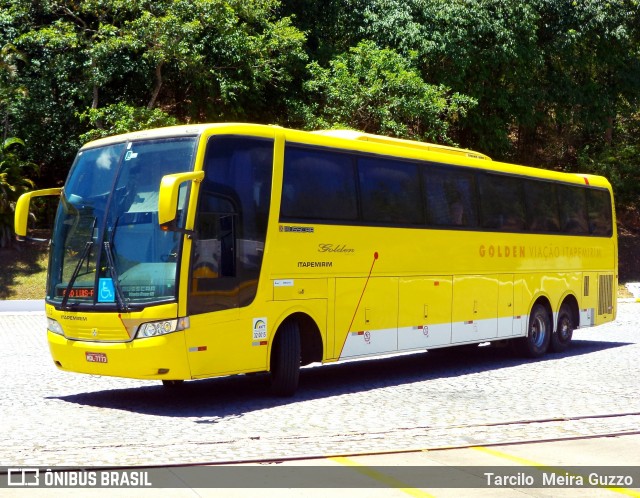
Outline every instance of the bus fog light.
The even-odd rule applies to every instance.
[[[64,332],[61,326],[56,320],[49,318],[47,318],[47,326],[48,330],[54,333],[64,336]]]
[[[137,338],[143,338],[152,337],[169,334],[170,333],[187,329],[190,325],[188,316],[176,319],[152,322],[141,324],[136,335]]]

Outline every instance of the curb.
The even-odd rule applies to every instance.
[[[45,309],[45,305],[44,300],[0,300],[0,313],[29,313],[33,312],[44,313]]]

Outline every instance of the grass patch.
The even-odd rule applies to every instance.
[[[0,249],[0,259],[3,267],[0,273],[0,299],[44,299],[46,290],[46,275],[48,260],[48,247],[28,244],[16,243],[14,248]]]

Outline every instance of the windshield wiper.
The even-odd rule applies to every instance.
[[[104,241],[104,247],[110,272],[111,278],[113,282],[118,306],[119,311],[129,311],[128,305],[124,298],[123,292],[120,284],[114,260],[110,241]],[[115,233],[115,226],[113,231]]]
[[[86,243],[82,253],[74,269],[64,293],[63,299],[61,303],[61,308],[66,308],[66,305],[75,281],[78,276],[83,263],[88,256],[93,245],[93,240],[86,241]]]
[[[109,268],[111,278],[113,282],[119,311],[128,311],[129,307],[124,298],[123,292],[120,285],[111,247],[111,241],[104,241],[104,248]],[[64,293],[63,299],[61,303],[61,308],[66,309],[70,309],[67,305],[68,299],[73,289],[73,286],[80,272],[83,263],[87,260],[87,265],[89,264],[88,257],[94,244],[94,240],[87,241],[68,283]]]

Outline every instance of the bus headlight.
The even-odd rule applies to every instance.
[[[52,332],[60,335],[64,336],[64,332],[60,324],[55,320],[51,318],[47,318],[47,329]]]
[[[188,317],[182,317],[182,318],[152,322],[145,323],[140,325],[137,332],[136,337],[141,338],[153,337],[187,329],[190,326]]]

